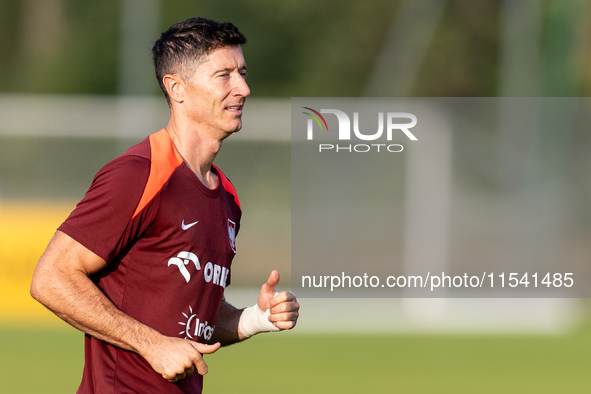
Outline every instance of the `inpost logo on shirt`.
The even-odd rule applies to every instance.
[[[414,114],[405,112],[387,112],[384,117],[384,112],[379,112],[376,114],[378,119],[378,130],[372,133],[364,132],[360,130],[359,112],[353,112],[353,139],[364,141],[375,141],[382,137],[385,128],[387,141],[392,141],[394,133],[401,132],[412,141],[418,140],[410,129],[417,125],[417,118]],[[321,109],[318,111],[309,107],[301,107],[308,111],[302,113],[308,116],[307,123],[307,140],[314,140],[314,135],[315,123],[320,131],[330,133],[326,118],[321,114],[331,114],[335,115],[338,122],[338,131],[333,135],[337,136],[339,141],[352,141],[351,126],[351,121],[349,115],[343,111],[336,109]],[[320,153],[331,152],[340,153],[344,152],[353,153],[380,152],[388,152],[393,153],[402,152],[404,148],[401,144],[379,143],[368,143],[352,144],[340,143],[334,144],[320,143],[318,148]]]
[[[183,312],[182,314],[185,318],[187,322],[179,322],[180,325],[184,326],[184,330],[179,333],[179,335],[184,335],[184,339],[188,339],[192,340],[200,337],[206,340],[210,340],[214,332],[215,326],[212,327],[208,325],[208,321],[202,322],[193,311],[191,306],[189,306],[189,315]]]

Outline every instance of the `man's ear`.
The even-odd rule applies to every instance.
[[[168,74],[163,77],[163,83],[166,89],[169,96],[170,100],[178,103],[182,103],[184,101],[185,85],[184,81],[177,75]]]

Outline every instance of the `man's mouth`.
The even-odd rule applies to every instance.
[[[234,112],[237,112],[242,113],[242,110],[243,106],[244,105],[241,104],[237,105],[227,106],[226,109],[227,110]]]

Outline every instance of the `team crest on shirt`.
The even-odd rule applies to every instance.
[[[232,220],[228,219],[228,233],[229,237],[230,245],[235,254],[236,252],[236,245],[235,241],[236,233],[236,224]]]

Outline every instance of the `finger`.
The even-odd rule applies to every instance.
[[[288,312],[298,311],[300,309],[300,305],[298,303],[294,301],[289,301],[291,302],[283,302],[276,305],[270,309],[270,313],[273,314]]]
[[[190,368],[185,371],[186,375],[186,376],[190,376],[194,374],[196,371],[195,365],[193,363]]]
[[[297,323],[297,321],[280,321],[278,322],[274,322],[273,324],[278,328],[282,330],[289,330],[295,327]]]
[[[208,367],[206,363],[200,355],[196,360],[195,358],[194,364],[197,371],[200,375],[206,375],[208,372]]]
[[[296,310],[295,312],[289,312],[273,314],[269,315],[268,320],[273,323],[282,322],[293,321],[297,321],[299,314]]]
[[[183,378],[185,376],[181,373],[176,373],[171,369],[162,374],[162,376],[170,382],[174,383],[177,382]],[[175,368],[176,371],[180,370],[180,368]]]
[[[204,354],[211,354],[217,351],[221,346],[222,345],[218,342],[214,344],[206,344],[190,341],[191,343],[199,353]]]
[[[276,294],[273,299],[271,299],[269,303],[269,307],[272,308],[283,303],[290,303],[294,302],[296,303],[299,309],[299,304],[297,304],[296,295],[289,291],[283,291],[281,292]]]
[[[218,342],[212,345],[199,343],[191,341],[189,341],[198,352],[192,359],[197,371],[201,375],[205,375],[208,371],[208,367],[202,357],[202,354],[210,354],[216,352],[220,348],[221,344]]]
[[[262,285],[261,290],[262,293],[274,293],[275,289],[275,288],[279,282],[280,278],[279,274],[277,270],[273,270],[270,274],[270,275],[266,283]]]

